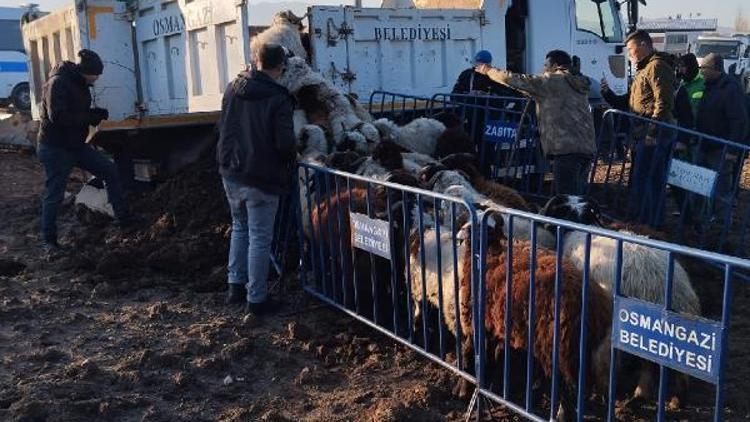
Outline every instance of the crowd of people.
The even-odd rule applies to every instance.
[[[713,140],[698,140],[684,131],[667,130],[667,126],[651,124],[647,118],[739,144],[750,145],[750,97],[744,96],[739,80],[725,72],[722,56],[715,54],[706,55],[699,67],[697,58],[691,52],[678,57],[655,51],[650,34],[639,29],[627,37],[626,45],[635,73],[627,93],[618,96],[611,90],[605,78],[600,81],[601,94],[610,107],[631,113],[643,118],[628,122],[633,163],[629,183],[629,216],[635,220],[657,226],[661,223],[664,206],[666,174],[672,157],[715,171],[717,175],[712,200],[673,187],[680,210],[684,210],[687,220],[699,221],[719,214],[721,205],[731,202],[732,187],[740,172],[742,155],[738,149]],[[580,61],[557,49],[548,53],[542,75],[527,75],[491,68],[491,53],[483,51],[476,55],[474,67],[461,73],[453,92],[487,95],[499,95],[501,85],[521,92],[536,102],[542,152],[552,162],[555,194],[584,194],[596,148],[593,120],[588,101],[590,79],[581,74]]]

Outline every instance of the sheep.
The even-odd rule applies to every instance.
[[[359,118],[347,96],[322,76],[311,69],[304,59],[297,57],[292,57],[287,60],[287,70],[278,82],[296,96],[299,104],[306,112],[309,120],[326,121],[320,125],[329,128],[334,142],[337,146],[341,143],[347,141],[355,143],[359,149],[366,152],[373,145],[380,141],[380,133],[374,125]]]
[[[391,235],[394,245],[403,245],[404,232],[401,228],[403,217],[403,206],[395,192],[378,185],[369,193],[370,203],[368,208],[368,189],[361,186],[353,186],[334,193],[327,200],[322,200],[319,206],[314,206],[311,215],[313,229],[312,234],[318,247],[329,248],[333,245],[333,250],[329,252],[329,262],[345,285],[340,294],[345,305],[350,306],[354,303],[358,303],[362,314],[387,324],[391,319],[393,309],[398,307],[399,302],[393,303],[393,286],[400,290],[395,292],[398,301],[406,294],[403,290],[403,272],[396,272],[396,283],[391,283],[390,261],[380,257],[352,248],[349,215],[348,210],[364,214],[369,213],[378,219],[388,219],[390,205],[390,221]],[[394,172],[386,177],[386,181],[410,185],[417,185],[416,179],[402,172]],[[402,247],[397,247],[392,251],[395,268],[402,268],[406,265]],[[376,316],[372,305],[375,301],[381,305]],[[373,288],[370,275],[375,275],[375,297],[373,297]]]
[[[666,251],[624,241],[622,247],[621,278],[620,288],[621,294],[657,304],[664,304],[664,286],[668,270],[668,255]],[[549,200],[540,213],[552,217],[569,220],[583,224],[601,225],[598,203],[591,198],[569,195],[559,195]],[[616,263],[617,240],[602,236],[592,236],[589,257],[591,279],[608,293],[611,301]],[[688,273],[679,262],[675,261],[673,274],[672,307],[675,311],[696,316],[700,315],[701,309],[700,301],[692,286]],[[563,240],[563,256],[580,270],[584,268],[586,256],[586,234],[579,231],[566,231]],[[640,372],[638,384],[633,397],[646,397],[651,395],[653,388],[652,371],[649,365],[645,365]],[[681,381],[684,389],[687,382],[683,376]]]
[[[310,161],[306,158],[329,154],[333,147],[326,136],[324,129],[316,125],[305,125],[300,130],[298,137],[298,150],[303,161]]]
[[[461,170],[468,175],[473,186],[481,193],[496,203],[503,206],[514,209],[531,212],[535,211],[533,208],[518,192],[511,188],[489,180],[482,176],[476,165],[476,158],[473,154],[459,153],[449,155],[441,159],[439,162],[449,169]]]
[[[668,255],[666,251],[628,242],[623,242],[623,252],[621,294],[658,304],[664,304],[664,283],[666,279],[668,267]],[[602,227],[598,205],[594,199],[571,195],[559,195],[549,200],[540,213],[546,216],[568,220],[583,224],[594,224]],[[591,236],[591,273],[593,280],[608,292],[612,292],[617,240],[601,236]],[[679,262],[674,263],[672,306],[675,311],[700,316],[700,302],[693,288],[687,273]],[[582,269],[584,263],[586,234],[578,231],[568,231],[565,235],[563,242],[565,256]]]
[[[524,352],[528,349],[528,319],[530,276],[530,259],[531,245],[525,241],[513,241],[510,332],[505,332],[506,300],[508,261],[508,241],[501,231],[502,219],[491,214],[487,220],[490,231],[486,248],[484,285],[486,290],[484,324],[489,344],[495,345],[495,355],[498,359],[503,353]],[[569,419],[575,410],[574,402],[578,371],[582,300],[582,274],[572,263],[564,260],[560,265],[562,269],[560,288],[559,341],[559,370],[562,382],[561,409],[558,418],[564,415]],[[530,351],[547,379],[552,378],[552,360],[557,259],[555,252],[540,249],[536,250],[534,348]],[[586,353],[590,367],[588,379],[598,390],[606,391],[609,370],[610,330],[612,312],[611,303],[605,291],[598,284],[592,283],[588,287],[588,319],[584,322],[588,338]],[[476,301],[472,299],[472,261],[470,248],[466,248],[460,280],[460,319],[463,333],[475,333],[472,314]],[[465,361],[471,361],[473,342],[471,336],[465,336],[462,351]],[[506,336],[510,337],[511,350],[503,350]]]
[[[300,34],[304,28],[302,24],[303,17],[296,17],[291,10],[279,12],[275,15],[271,26],[251,39],[250,47],[253,54],[257,54],[263,44],[277,44],[284,47],[296,56],[304,60],[307,60],[307,53],[303,47]]]
[[[437,144],[437,139],[446,129],[444,124],[434,119],[421,117],[413,120],[407,124],[400,127],[390,120],[383,118],[374,121],[373,124],[379,131],[381,139],[389,139],[395,142],[399,145],[411,151],[431,156],[435,155]]]
[[[469,135],[464,129],[464,124],[460,117],[456,114],[451,112],[441,112],[432,117],[444,124],[446,129],[437,139],[435,155],[439,160],[450,155],[460,153],[475,153],[475,143]]]

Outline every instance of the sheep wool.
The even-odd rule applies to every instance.
[[[262,45],[270,43],[280,45],[286,48],[290,51],[297,57],[306,60],[307,54],[302,44],[300,33],[300,24],[293,21],[298,19],[289,11],[276,13],[272,25],[267,29],[257,35],[251,40],[250,47],[253,54],[258,51]]]

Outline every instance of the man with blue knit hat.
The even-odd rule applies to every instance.
[[[486,50],[481,50],[475,54],[473,66],[463,71],[459,76],[453,88],[452,93],[457,94],[482,95],[511,96],[517,96],[516,92],[503,85],[493,81],[486,75],[476,72],[476,67],[482,65],[491,65],[493,60],[492,54]]]

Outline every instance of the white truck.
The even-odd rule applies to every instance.
[[[228,81],[245,68],[250,59],[248,18],[253,13],[244,0],[141,0],[135,3],[110,0],[77,0],[74,4],[23,25],[23,36],[32,74],[32,110],[35,117],[43,83],[52,65],[61,59],[74,60],[76,51],[83,47],[99,52],[106,67],[92,94],[97,106],[109,108],[111,117],[92,134],[91,139],[113,150],[138,150],[135,154],[163,160],[167,150],[198,151],[203,142],[193,148],[194,138],[209,138],[220,109],[222,93]],[[459,73],[469,66],[475,51],[488,48],[496,58],[494,65],[526,72],[540,72],[547,50],[564,49],[581,58],[582,71],[596,81],[605,76],[615,91],[626,91],[626,62],[623,50],[623,28],[617,0],[463,0],[456,2],[417,0],[418,8],[365,8],[346,6],[311,6],[308,11],[311,65],[336,85],[366,101],[372,91],[383,90],[422,96],[450,91]],[[168,170],[191,158],[186,157],[166,164]]]
[[[723,57],[725,70],[729,74],[734,75],[740,79],[744,88],[746,93],[750,94],[750,43],[748,43],[748,38],[738,36],[732,37],[710,36],[700,36],[696,41],[693,49],[700,64],[704,57],[711,53],[719,54]]]
[[[26,11],[25,9],[0,7],[0,103],[12,105],[17,109],[28,110],[31,105],[31,99],[29,93],[27,58],[24,52],[20,26],[21,18]]]

